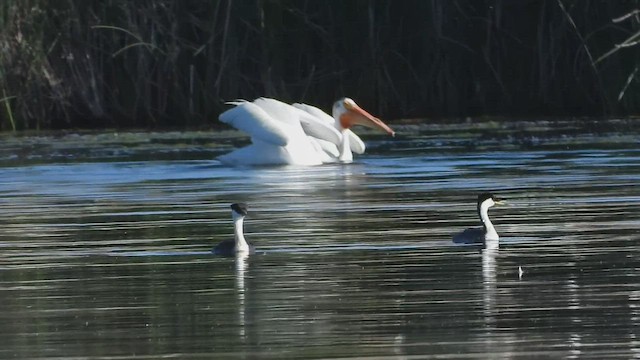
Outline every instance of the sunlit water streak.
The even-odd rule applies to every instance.
[[[540,134],[521,145],[514,136],[483,140],[444,129],[394,140],[371,139],[369,152],[352,164],[307,168],[227,168],[210,159],[232,147],[225,139],[214,137],[207,148],[204,134],[120,134],[121,143],[102,133],[71,138],[10,138],[0,152],[0,282],[1,358],[20,357],[214,356],[219,357],[409,357],[425,354],[447,357],[496,358],[525,357],[622,358],[639,357],[638,334],[640,231],[640,137],[635,133],[567,137]],[[483,190],[492,190],[509,203],[489,211],[502,237],[499,251],[452,244],[451,235],[476,224],[475,197]],[[232,236],[229,204],[240,200],[250,204],[245,231],[258,250],[255,255],[236,259],[215,257],[209,252],[216,243]],[[37,151],[39,141],[56,150],[49,155]]]

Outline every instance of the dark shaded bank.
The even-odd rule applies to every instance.
[[[634,10],[640,7],[637,1],[597,1],[543,0],[500,1],[496,0],[372,1],[252,0],[248,1],[92,0],[5,0],[0,3],[0,129],[201,126],[213,123],[227,100],[268,95],[287,101],[306,101],[328,109],[336,97],[348,95],[384,118],[444,116],[507,115],[616,115],[637,114],[640,109],[640,87],[636,78],[639,56],[634,44],[640,27]]]

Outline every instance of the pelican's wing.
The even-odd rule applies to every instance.
[[[310,141],[317,150],[327,155],[327,158],[323,159],[323,162],[333,162],[333,159],[338,159],[339,155],[338,147],[334,144],[330,142],[317,138],[309,136]]]
[[[349,129],[346,129],[344,133],[345,136],[348,136],[350,144],[350,147],[353,152],[359,154],[363,154],[365,151],[366,147],[364,143],[359,137],[358,135],[357,135]]]
[[[251,102],[243,101],[245,102],[235,102],[236,106],[220,114],[219,118],[221,122],[231,125],[237,129],[245,132],[252,137],[277,146],[286,146],[290,140],[290,136],[285,125],[273,119],[267,112],[257,105]]]
[[[259,98],[253,101],[253,105],[254,104],[259,107],[267,113],[273,119],[291,126],[296,127],[300,127],[299,113],[298,109],[295,108],[290,105],[274,99],[268,98]]]
[[[299,114],[299,120],[302,127],[307,135],[326,141],[336,145],[340,143],[342,136],[339,131],[335,127],[333,118],[318,108],[306,104],[294,103],[292,106],[298,110]]]
[[[300,103],[293,103],[292,106],[304,111],[320,120],[329,124],[334,124],[335,122],[334,118],[326,113],[322,110],[314,106],[306,104]]]
[[[252,102],[261,108],[270,115],[273,119],[287,124],[295,128],[300,128],[305,134],[322,140],[331,142],[337,145],[341,138],[341,134],[333,125],[333,119],[321,110],[308,105],[306,107],[316,109],[313,113],[308,112],[294,105],[292,106],[274,99],[266,98],[260,98]],[[325,118],[318,117],[316,114],[323,114]]]
[[[342,136],[340,133],[333,125],[320,121],[315,117],[307,113],[301,111],[300,119],[300,123],[305,133],[310,136],[329,142],[336,145],[340,143]]]

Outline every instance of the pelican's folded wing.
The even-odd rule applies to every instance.
[[[261,108],[253,103],[244,101],[245,102],[235,102],[236,106],[222,113],[219,117],[220,121],[232,126],[237,129],[245,132],[252,137],[277,146],[286,146],[290,141],[286,125],[275,120],[266,112]]]
[[[306,104],[300,103],[293,103],[292,106],[304,111],[320,120],[329,124],[334,124],[335,121],[333,117],[329,115],[322,110],[314,106]]]
[[[342,137],[339,131],[332,125],[319,120],[315,117],[307,113],[300,111],[300,123],[305,133],[310,136],[338,145]]]
[[[321,110],[315,107],[306,104],[294,103],[292,106],[296,108],[299,114],[300,124],[307,135],[338,145],[340,143],[342,136],[339,131],[335,127],[333,118],[328,115]]]
[[[253,101],[253,105],[254,104],[259,107],[263,110],[275,120],[286,124],[293,127],[299,127],[298,110],[290,105],[275,99],[262,97]]]
[[[334,144],[330,142],[313,137],[309,136],[309,138],[312,143],[317,150],[322,152],[329,157],[322,162],[333,162],[340,156],[339,152],[338,147]]]
[[[366,147],[364,143],[359,137],[358,135],[357,135],[349,129],[345,129],[344,136],[348,136],[350,144],[350,147],[353,152],[359,154],[363,154],[365,151]]]

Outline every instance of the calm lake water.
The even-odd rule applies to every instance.
[[[640,358],[640,132],[637,120],[616,121],[534,122],[497,127],[493,123],[396,127],[396,139],[364,134],[370,149],[353,164],[314,167],[228,168],[211,159],[244,142],[236,133],[97,133],[0,136],[0,358],[160,358],[341,358],[362,357],[413,359],[425,354],[438,358]],[[502,238],[497,252],[452,243],[452,234],[477,224],[475,201],[478,193],[489,189],[509,203],[489,211]],[[215,244],[233,236],[229,203],[244,201],[251,206],[245,224],[246,236],[258,247],[258,254],[239,259],[215,257],[209,252]]]

